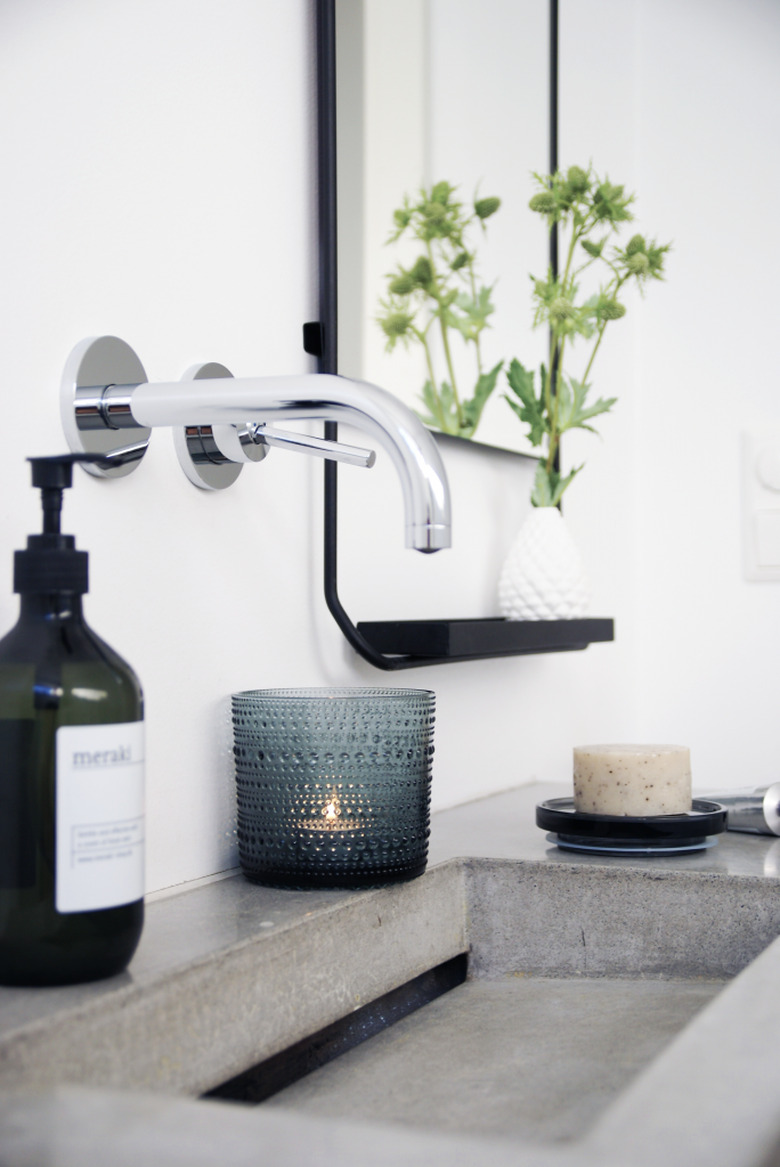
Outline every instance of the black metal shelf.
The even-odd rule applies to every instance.
[[[614,621],[607,618],[586,618],[538,621],[512,621],[500,618],[358,622],[357,630],[376,651],[384,654],[414,658],[439,658],[443,661],[461,661],[528,654],[583,650],[591,643],[612,641],[614,637]]]

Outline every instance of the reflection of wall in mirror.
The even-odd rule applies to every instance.
[[[426,374],[421,350],[398,345],[390,355],[375,317],[388,272],[416,255],[414,248],[384,246],[392,226],[394,209],[423,183],[445,180],[458,187],[458,196],[468,204],[475,194],[500,196],[503,205],[480,242],[479,276],[495,286],[493,326],[483,334],[483,366],[516,356],[533,367],[545,358],[545,335],[531,331],[530,271],[542,276],[547,268],[547,236],[540,222],[526,207],[533,188],[531,171],[546,171],[548,154],[548,5],[532,0],[337,0],[339,137],[339,372],[382,384],[415,408]],[[482,418],[477,439],[516,449],[526,449],[520,424],[503,401],[501,381]],[[471,352],[456,366],[461,390],[470,397],[477,370]]]

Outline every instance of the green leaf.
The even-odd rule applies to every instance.
[[[609,411],[617,401],[617,398],[599,399],[589,406],[585,404],[590,387],[586,384],[570,378],[563,378],[559,383],[559,408],[558,415],[560,432],[578,427],[596,433],[595,428],[585,423],[592,418]]]
[[[552,490],[549,478],[544,462],[540,461],[537,466],[534,479],[531,495],[531,502],[534,507],[547,507],[553,505],[552,498]]]
[[[531,504],[536,507],[546,507],[557,506],[561,499],[563,494],[584,465],[577,466],[563,479],[555,469],[548,470],[544,462],[540,461],[537,466],[531,496]]]
[[[534,389],[534,374],[523,366],[518,360],[514,357],[507,372],[507,380],[510,387],[519,399],[519,404],[505,393],[505,398],[519,418],[529,427],[529,439],[534,447],[541,445],[544,436],[550,432],[550,423],[545,413],[543,393],[537,398]]]
[[[592,258],[600,258],[606,241],[606,239],[601,240],[599,243],[585,239],[581,239],[581,245],[588,255]]]
[[[487,318],[495,311],[491,299],[492,287],[481,287],[475,300],[464,292],[459,293],[454,300],[455,306],[460,309],[461,315],[453,311],[448,312],[445,318],[447,325],[456,328],[467,341],[476,341],[480,333],[487,325]]]
[[[483,407],[494,390],[496,385],[498,376],[503,366],[503,360],[497,363],[493,368],[486,373],[480,375],[476,384],[474,398],[481,402]]]
[[[496,387],[497,379],[504,362],[500,361],[493,369],[480,375],[476,384],[473,397],[463,403],[463,413],[471,431],[470,436],[475,431],[487,402]]]
[[[430,380],[426,380],[421,393],[421,398],[428,411],[428,415],[422,415],[422,419],[425,423],[433,426],[436,428],[442,428],[443,420],[443,415],[441,414],[440,401],[432,385]]]
[[[432,384],[430,380],[426,380],[421,395],[422,400],[428,411],[428,415],[421,415],[423,421],[445,433],[456,435],[469,436],[463,434],[462,428],[459,422],[457,406],[451,386],[446,382],[442,382],[438,391]]]
[[[439,393],[444,409],[449,412],[453,409],[455,403],[453,391],[449,383],[445,381],[442,381]]]

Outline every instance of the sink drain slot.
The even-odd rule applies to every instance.
[[[463,953],[431,969],[326,1027],[206,1093],[202,1097],[258,1104],[262,1102],[463,983],[467,978],[468,955]]]

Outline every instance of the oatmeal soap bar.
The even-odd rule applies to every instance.
[[[688,748],[674,745],[594,745],[573,748],[574,807],[577,812],[638,817],[689,813],[692,807],[690,756]]]

